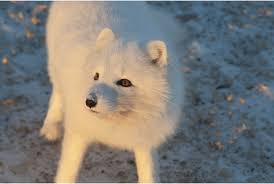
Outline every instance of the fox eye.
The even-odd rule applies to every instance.
[[[131,87],[132,85],[131,81],[127,79],[121,79],[117,81],[116,84],[123,87]]]
[[[99,73],[96,72],[93,78],[94,80],[98,80],[99,78]]]

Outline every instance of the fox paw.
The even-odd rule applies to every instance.
[[[40,131],[40,136],[41,136],[45,138],[49,141],[54,141],[58,140],[61,136],[61,128],[59,124],[55,124],[45,123],[44,124]]]

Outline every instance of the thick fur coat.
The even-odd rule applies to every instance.
[[[179,62],[173,48],[172,39],[166,27],[170,29],[177,29],[176,24],[166,15],[160,14],[148,8],[144,2],[54,2],[51,7],[47,27],[48,65],[48,70],[53,89],[48,112],[41,134],[50,140],[55,140],[61,136],[61,127],[64,126],[64,138],[61,159],[59,165],[56,181],[74,182],[76,177],[87,146],[94,142],[98,142],[119,148],[127,149],[135,152],[138,173],[140,182],[152,182],[159,181],[157,167],[156,148],[175,132],[180,114],[183,97],[183,84]]]

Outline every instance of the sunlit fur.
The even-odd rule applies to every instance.
[[[57,122],[62,120],[65,131],[63,147],[63,155],[67,147],[66,140],[70,139],[72,145],[75,137],[87,145],[93,142],[100,142],[114,147],[132,150],[138,155],[142,155],[139,150],[148,150],[144,153],[149,153],[156,148],[175,132],[180,114],[183,95],[182,90],[182,80],[176,56],[167,49],[168,59],[164,67],[153,62],[145,46],[152,40],[159,39],[164,41],[169,49],[168,40],[156,25],[155,20],[149,17],[145,20],[131,22],[130,17],[134,17],[128,8],[137,8],[136,12],[151,15],[153,11],[147,11],[142,2],[134,6],[129,3],[112,4],[84,2],[59,2],[53,4],[51,8],[47,28],[48,62],[48,69],[53,88],[49,109],[41,134],[52,140],[60,137]],[[111,28],[115,35],[115,40],[110,41],[100,49],[96,48],[96,40],[103,28]],[[77,174],[63,174],[70,171],[63,171],[65,167],[71,169],[69,166],[60,166],[66,164],[65,156],[62,156],[59,166],[59,174],[56,181],[74,181]],[[98,103],[92,110],[85,105],[85,100],[95,93],[98,98]],[[130,80],[134,86],[128,87],[117,86],[116,82],[123,78]],[[139,181],[157,181],[147,172],[139,176]],[[71,157],[75,154],[82,158],[77,151],[82,149],[76,147]],[[99,79],[94,81],[94,75],[99,72]],[[142,173],[140,168],[141,162],[137,173]],[[126,19],[122,19],[123,14],[127,15]],[[142,23],[144,28],[139,28]],[[146,160],[141,156],[140,160]]]

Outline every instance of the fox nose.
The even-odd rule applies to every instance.
[[[94,99],[86,99],[86,106],[89,106],[87,107],[92,108],[96,106],[97,104],[97,100],[96,99],[92,100]]]

